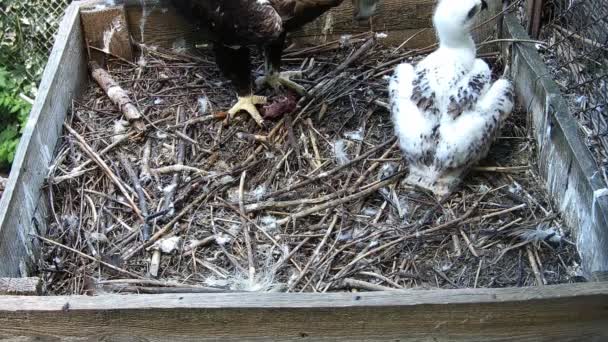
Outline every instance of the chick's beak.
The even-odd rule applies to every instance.
[[[488,9],[488,5],[486,0],[481,0],[481,10],[486,10]]]
[[[381,0],[352,0],[354,8],[354,15],[355,19],[360,20],[368,19],[369,18],[376,14],[377,6]]]

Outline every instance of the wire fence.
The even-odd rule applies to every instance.
[[[53,45],[55,36],[64,11],[72,0],[31,0],[27,1],[15,0],[5,0],[0,2],[0,61],[10,69],[25,72],[30,80],[34,82],[39,78],[45,65]]]
[[[608,1],[602,0],[546,0],[543,12],[543,23],[540,36],[548,45],[543,51],[547,63],[569,104],[571,111],[578,121],[581,128],[587,135],[587,142],[599,165],[604,171],[604,178],[608,167],[608,121],[607,117],[608,103]]]

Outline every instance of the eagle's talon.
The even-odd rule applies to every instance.
[[[261,89],[264,85],[268,85],[274,89],[279,89],[285,87],[292,89],[296,92],[301,96],[305,96],[307,92],[305,88],[299,84],[291,80],[291,77],[302,78],[302,71],[288,71],[286,72],[276,73],[272,73],[268,75],[262,76],[257,78],[255,82],[258,89]]]
[[[228,111],[228,115],[225,122],[229,122],[238,112],[243,111],[247,112],[256,122],[262,128],[264,124],[264,120],[255,106],[259,104],[262,105],[267,103],[267,98],[262,96],[250,95],[252,96],[238,97],[237,103]]]

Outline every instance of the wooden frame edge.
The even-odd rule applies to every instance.
[[[47,117],[54,115],[64,115],[72,100],[72,96],[58,96],[57,92],[77,93],[80,79],[75,79],[74,83],[64,89],[58,89],[58,85],[65,81],[65,77],[73,76],[77,78],[82,75],[65,75],[58,72],[60,70],[69,70],[78,73],[77,68],[87,64],[66,65],[75,52],[74,44],[79,44],[80,25],[79,16],[80,3],[73,3],[67,8],[56,36],[56,40],[43,74],[38,93],[17,149],[7,187],[0,203],[0,272],[0,276],[27,276],[34,262],[34,243],[28,234],[36,229],[33,219],[37,208],[39,207],[42,184],[47,168],[50,163],[63,119],[52,122]],[[35,148],[33,141],[38,141],[38,146],[45,146],[45,149]]]
[[[228,340],[288,341],[294,340],[369,341],[391,340],[410,341],[566,341],[608,338],[608,282],[585,283],[527,288],[444,290],[411,290],[357,293],[300,294],[268,293],[184,294],[149,295],[108,295],[96,297],[77,296],[71,297],[0,297],[0,336],[19,337],[52,338],[59,341],[90,340],[198,341],[223,339]]]
[[[578,247],[588,279],[605,279],[608,269],[608,198],[596,196],[601,190],[607,188],[593,159],[590,152],[582,140],[582,135],[562,96],[558,86],[553,80],[549,71],[536,50],[529,44],[518,44],[512,47],[514,64],[511,70],[519,76],[515,81],[520,95],[527,109],[533,112],[531,122],[535,123],[535,135],[538,147],[540,170],[545,180],[549,192],[565,217],[568,224],[577,230]],[[523,27],[512,13],[505,16],[504,27],[509,37],[517,39],[529,39]],[[527,78],[522,75],[529,74]]]

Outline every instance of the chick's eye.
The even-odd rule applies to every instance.
[[[474,7],[468,12],[467,16],[467,20],[468,18],[469,20],[473,18],[477,12],[477,8],[475,7]]]

